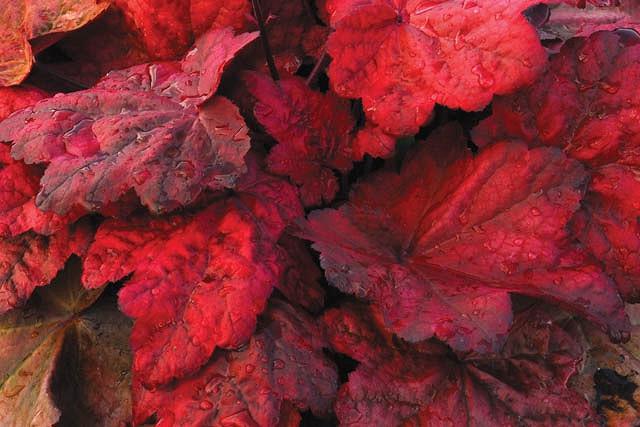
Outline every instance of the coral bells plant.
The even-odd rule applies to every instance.
[[[0,14],[0,426],[239,426],[640,426],[640,243],[640,5],[637,1],[431,0],[11,0]]]

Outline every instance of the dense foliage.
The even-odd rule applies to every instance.
[[[640,417],[640,253],[640,33],[640,5],[634,0],[296,0],[11,0],[0,12],[0,426],[9,426],[372,426],[639,425]]]

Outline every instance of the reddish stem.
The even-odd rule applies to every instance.
[[[311,86],[313,85],[318,75],[329,63],[331,59],[327,52],[325,47],[322,52],[310,74],[309,75],[306,80],[306,85]]]

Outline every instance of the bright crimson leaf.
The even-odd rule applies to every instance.
[[[193,376],[166,387],[151,391],[139,386],[134,389],[134,406],[135,420],[141,423],[156,411],[159,426],[191,426],[232,425],[273,427],[282,425],[283,411],[290,412],[286,403],[301,411],[310,410],[317,415],[325,415],[330,411],[337,387],[337,375],[334,365],[324,355],[322,350],[327,344],[321,330],[313,320],[291,306],[277,300],[273,300],[261,320],[261,325],[244,349],[237,351],[218,352],[200,372]]]
[[[190,21],[189,0],[114,0],[115,6],[122,10],[130,23],[131,27],[136,28],[140,38],[146,49],[155,59],[173,59],[182,55],[193,42],[193,34],[190,27]]]
[[[255,38],[256,34],[233,35],[230,30],[217,30],[205,34],[182,62],[149,64],[111,73],[93,89],[52,97],[13,115],[1,124],[0,140],[12,140],[14,144],[12,155],[29,163],[48,163],[36,202],[39,208],[65,214],[78,205],[97,212],[133,188],[145,205],[155,212],[163,212],[191,202],[206,188],[232,187],[238,175],[244,171],[243,157],[250,145],[246,127],[236,107],[224,97],[212,97],[220,81],[222,70],[240,48]]]
[[[567,388],[567,380],[575,372],[582,353],[580,345],[547,314],[530,310],[518,316],[500,353],[478,358],[460,359],[451,354],[447,348],[436,343],[413,345],[393,340],[378,328],[376,319],[366,308],[355,306],[329,310],[324,317],[330,332],[330,341],[335,350],[344,353],[362,362],[340,389],[335,407],[337,416],[342,425],[359,426],[382,425],[389,426],[412,425],[455,426],[576,425],[597,425],[596,418],[587,401],[579,394]]]
[[[546,62],[546,54],[539,41],[537,33],[521,13],[539,0],[486,1],[464,0],[426,1],[416,0],[396,2],[388,0],[329,0],[327,6],[335,32],[329,38],[327,49],[333,60],[329,69],[332,86],[339,95],[352,98],[362,98],[366,115],[385,132],[398,135],[415,133],[430,115],[436,103],[469,111],[483,108],[490,102],[494,94],[505,94],[533,81]]]
[[[332,201],[339,188],[333,169],[345,173],[351,168],[352,160],[351,146],[353,137],[352,132],[355,124],[349,108],[349,103],[330,94],[324,94],[309,89],[302,79],[296,77],[275,82],[267,76],[256,73],[249,73],[245,78],[251,93],[256,99],[254,115],[267,132],[279,142],[270,152],[267,160],[270,171],[279,175],[289,176],[293,182],[299,186],[303,204],[309,206]]]
[[[38,101],[46,97],[46,93],[36,88],[21,86],[15,87],[0,87],[0,120],[2,120],[9,116],[13,112],[34,104]]]
[[[195,371],[207,360],[216,347],[234,348],[244,343],[251,335],[255,326],[256,316],[262,312],[273,287],[278,284],[287,258],[282,249],[275,245],[286,225],[303,214],[294,188],[285,181],[261,171],[259,158],[253,153],[247,156],[249,172],[239,180],[237,192],[233,197],[220,200],[215,197],[212,205],[196,213],[185,213],[164,218],[135,217],[124,220],[108,220],[101,225],[84,263],[83,283],[91,289],[133,274],[120,294],[120,306],[125,313],[136,319],[132,340],[134,352],[134,369],[148,384],[159,384]]]
[[[620,34],[600,32],[587,39],[573,39],[564,46],[560,54],[553,57],[549,71],[531,87],[511,96],[495,99],[492,116],[481,123],[474,131],[474,142],[482,146],[499,139],[514,139],[526,141],[530,146],[549,145],[563,148],[568,155],[584,162],[595,169],[585,204],[586,213],[577,229],[580,238],[604,264],[607,271],[614,276],[624,297],[637,302],[640,296],[640,223],[637,219],[640,215],[640,188],[637,178],[640,174],[640,126],[638,120],[640,113],[640,92],[636,83],[640,78],[640,45],[626,46]]]
[[[383,132],[379,126],[374,126],[369,123],[367,123],[364,128],[359,130],[353,142],[353,157],[357,160],[362,160],[365,154],[369,154],[375,157],[380,157],[385,158],[389,157],[393,154],[396,142],[394,137]]]
[[[25,165],[24,163],[13,160],[10,155],[10,149],[8,145],[0,143],[0,237],[15,236],[30,230],[47,235],[51,234],[78,218],[79,211],[62,217],[52,212],[43,212],[36,207],[35,199],[38,191],[41,172],[37,167]]]
[[[472,159],[458,127],[450,125],[439,130],[410,154],[400,173],[382,172],[359,184],[352,193],[349,202],[339,208],[312,212],[300,235],[314,241],[313,247],[319,252],[328,281],[342,290],[370,300],[382,310],[386,326],[406,340],[419,341],[435,335],[457,350],[491,351],[499,347],[511,322],[510,291],[545,298],[559,303],[607,328],[613,338],[623,338],[629,327],[621,301],[611,280],[571,245],[567,224],[579,206],[587,174],[579,162],[566,158],[559,150],[548,148],[529,150],[523,144],[497,143]]]
[[[30,230],[43,234],[51,234],[75,218],[63,218],[53,213],[45,213],[36,208],[35,197],[39,189],[39,181],[42,174],[39,168],[25,165],[12,159],[10,155],[10,146],[0,143],[0,237],[14,236]],[[33,104],[47,95],[36,89],[24,87],[7,87],[0,89],[0,120],[5,118],[13,112]]]
[[[236,199],[230,199],[213,205],[195,214],[186,214],[159,219],[144,217],[105,221],[100,228],[85,260],[83,278],[85,286],[94,288],[134,273],[119,294],[119,304],[124,313],[135,319],[131,342],[134,353],[133,368],[147,384],[158,385],[194,372],[204,364],[216,347],[233,348],[240,346],[250,337],[255,327],[257,316],[263,311],[268,297],[281,274],[281,267],[275,243],[256,223],[251,212]]]
[[[235,194],[250,210],[261,227],[263,232],[268,235],[276,241],[281,235],[285,227],[304,214],[296,188],[283,179],[264,172],[264,161],[255,152],[249,152],[245,158],[248,171],[238,181]]]

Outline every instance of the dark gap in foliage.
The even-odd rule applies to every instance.
[[[306,411],[301,414],[302,416],[301,423],[300,421],[299,427],[333,427],[339,425],[337,418],[334,416],[328,419],[324,419],[316,417],[310,411]]]
[[[597,370],[594,374],[594,380],[596,392],[596,398],[598,413],[604,408],[619,412],[624,411],[616,402],[617,399],[622,399],[626,401],[630,404],[635,407],[634,398],[634,393],[638,386],[634,383],[624,376],[612,369],[604,368]]]

